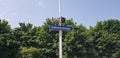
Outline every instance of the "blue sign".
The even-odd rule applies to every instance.
[[[50,24],[50,30],[55,30],[56,31],[60,30],[65,31],[71,31],[72,29],[72,27],[68,26],[51,26]]]

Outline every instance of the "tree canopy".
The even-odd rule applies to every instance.
[[[78,25],[71,19],[67,20],[66,21],[64,24],[61,25],[66,26],[72,26],[73,31],[63,31],[63,40],[62,38],[63,44],[63,58],[119,58],[120,56],[120,21],[116,19],[111,19],[97,22],[95,26],[90,27],[89,29],[82,25],[83,24]],[[15,28],[11,28],[9,24],[8,25],[8,21],[4,20],[0,21],[0,57],[3,58],[58,58],[59,55],[57,54],[59,53],[58,48],[58,35],[59,37],[58,31],[50,31],[49,28],[50,25],[54,25],[56,26],[59,24],[56,22],[52,22],[51,19],[47,18],[45,23],[41,26],[34,26],[30,23],[19,23],[20,26]]]

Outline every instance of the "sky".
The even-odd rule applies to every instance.
[[[35,26],[39,26],[43,25],[47,18],[50,18],[55,17],[55,18],[59,17],[58,10],[59,7],[57,6],[59,5],[58,2],[60,0],[0,0],[0,19],[4,19],[8,21],[12,28],[18,27],[20,25],[17,23],[21,22],[30,23],[34,25]],[[95,24],[99,21],[103,21],[109,19],[116,19],[120,20],[120,0],[61,0],[62,2],[62,16],[68,19],[71,19],[72,18],[74,22],[75,22],[79,25],[80,24],[82,24],[87,27],[91,26],[95,26]]]

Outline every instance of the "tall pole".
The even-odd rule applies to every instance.
[[[62,30],[59,30],[59,58],[62,58]],[[61,23],[61,0],[59,0],[59,15],[60,19],[59,22],[59,26],[63,25]]]

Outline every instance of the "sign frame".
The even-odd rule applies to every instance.
[[[56,31],[60,31],[58,30],[67,31],[72,31],[72,27],[70,26],[56,26],[50,25],[49,30],[53,31],[51,30]]]

